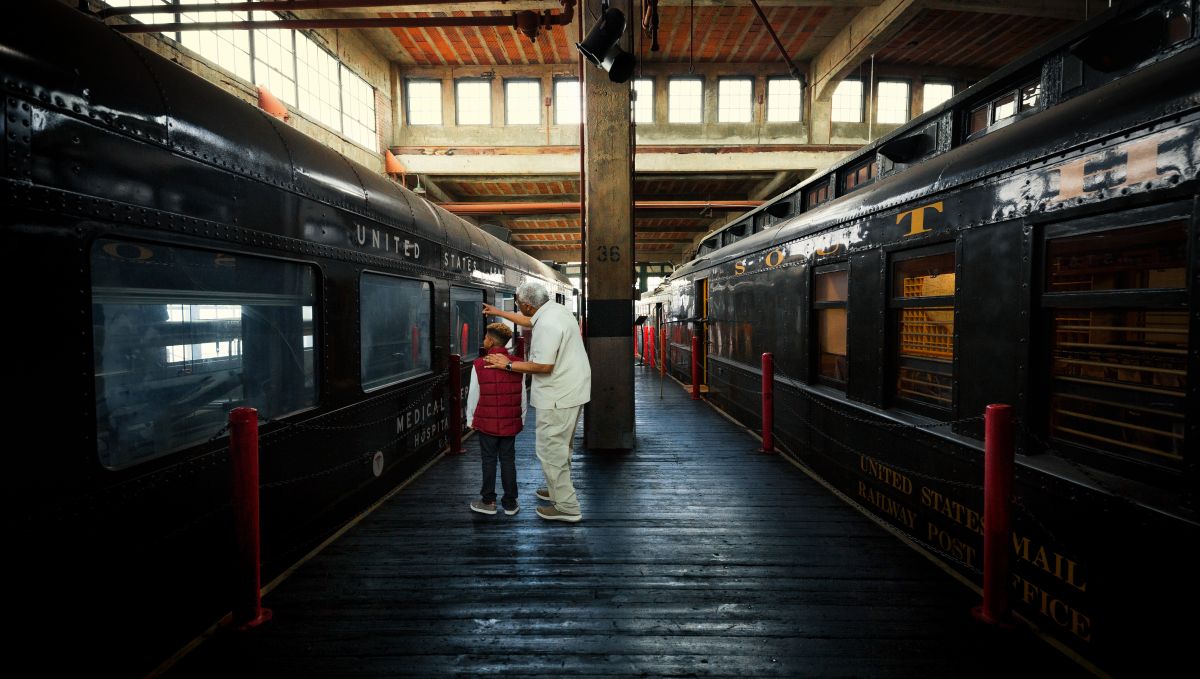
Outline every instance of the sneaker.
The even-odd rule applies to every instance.
[[[476,512],[489,515],[493,515],[496,514],[496,507],[495,503],[483,503],[481,500],[470,502],[470,509]]]
[[[519,504],[515,504],[512,508],[504,508],[504,513],[509,516],[517,514],[520,510]]]
[[[535,496],[540,500],[550,502],[552,501],[547,487],[541,487],[536,490]]]
[[[537,507],[536,512],[542,519],[563,521],[572,523],[579,522],[582,518],[581,514],[568,514],[562,513],[551,505],[550,507]]]

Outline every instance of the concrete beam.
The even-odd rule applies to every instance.
[[[864,8],[840,31],[811,63],[809,79],[814,99],[823,100],[829,99],[837,85],[843,78],[868,56],[882,47],[924,8],[925,0],[885,0],[876,6]]]
[[[713,151],[689,153],[686,146],[676,151],[648,151],[639,146],[636,163],[639,173],[702,173],[714,170],[732,172],[822,170],[860,147],[852,145],[806,145],[804,150],[772,150],[773,146],[765,145],[753,151],[732,153]],[[539,154],[503,153],[504,148],[496,148],[494,154],[484,155],[461,154],[456,152],[438,154],[401,152],[397,155],[409,172],[425,175],[487,175],[491,176],[577,174],[579,166],[578,150],[556,154],[546,147]],[[416,150],[409,147],[400,147],[404,150]]]
[[[781,190],[803,179],[803,175],[797,181],[792,181],[793,173],[788,171],[782,171],[777,173],[772,177],[763,182],[752,190],[749,195],[749,199],[760,200],[766,200],[772,197]],[[811,174],[810,170],[807,174]]]
[[[438,202],[453,202],[459,199],[444,189],[434,180],[426,175],[421,178],[421,186],[426,189],[427,193],[426,198]]]

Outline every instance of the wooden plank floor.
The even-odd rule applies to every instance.
[[[521,513],[486,517],[466,509],[481,483],[477,443],[464,455],[446,458],[291,576],[266,599],[276,617],[253,635],[219,634],[183,660],[167,676],[222,676],[244,671],[261,676],[735,676],[998,677],[1031,673],[1086,677],[1081,669],[1023,629],[1001,634],[975,625],[968,614],[978,597],[778,456],[755,454],[757,441],[668,380],[660,401],[658,377],[639,368],[636,387],[638,450],[627,455],[591,453],[577,449],[573,470],[585,520],[575,525],[541,521],[533,510],[542,476],[533,451],[532,426],[517,439]]]

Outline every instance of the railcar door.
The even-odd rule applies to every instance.
[[[451,286],[451,303],[450,354],[458,354],[461,358],[461,402],[463,410],[462,421],[466,423],[466,407],[470,382],[470,372],[473,368],[471,363],[481,355],[484,324],[482,306],[484,299],[484,291],[480,289]]]
[[[695,304],[693,329],[694,335],[698,340],[696,344],[698,354],[696,358],[698,371],[699,384],[703,393],[707,384],[708,305],[708,279],[701,279],[694,283],[695,288],[694,303]]]

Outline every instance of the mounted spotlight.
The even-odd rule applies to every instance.
[[[625,15],[618,9],[609,7],[603,14],[600,21],[591,29],[583,42],[577,44],[577,48],[590,62],[606,71],[611,81],[618,83],[623,83],[629,80],[636,65],[636,58],[619,47],[619,42],[626,25]]]

